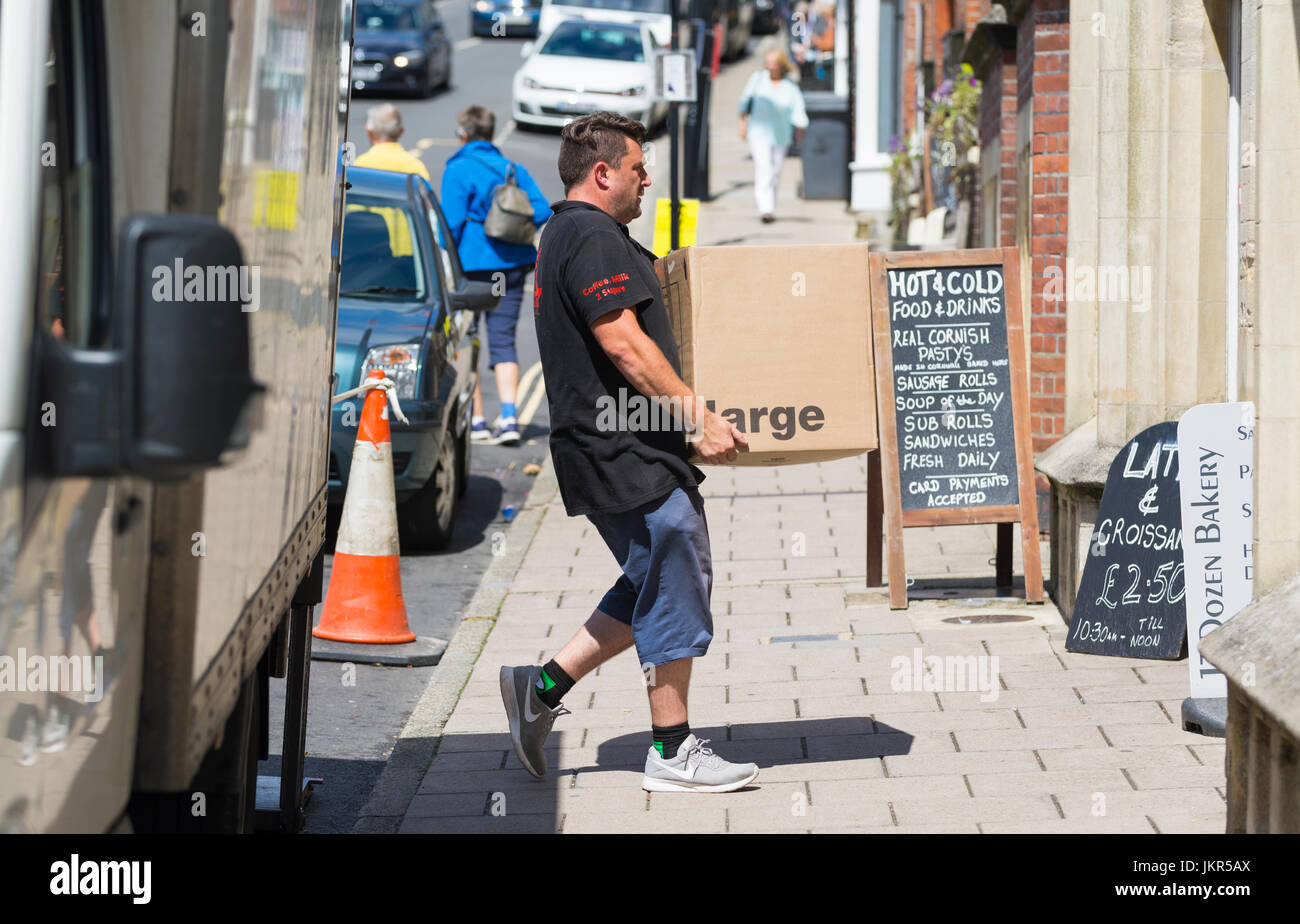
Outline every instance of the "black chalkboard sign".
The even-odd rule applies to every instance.
[[[1069,651],[1138,658],[1177,659],[1184,655],[1186,636],[1185,591],[1176,422],[1165,422],[1146,429],[1127,444],[1111,463],[1072,616],[1066,647]]]
[[[873,328],[880,432],[880,465],[891,575],[903,572],[902,527],[969,523],[1020,523],[1027,600],[1042,602],[1036,504],[1028,423],[1027,354],[1019,295],[1018,256],[1014,248],[932,253],[888,253],[871,255]],[[999,529],[999,578],[1010,582],[1010,525]],[[905,585],[891,577],[891,607],[906,607]],[[868,577],[879,572],[869,559]]]
[[[899,456],[901,503],[904,510],[1016,505],[1019,491],[1005,306],[1005,283],[1001,266],[891,268],[887,273],[896,434]]]

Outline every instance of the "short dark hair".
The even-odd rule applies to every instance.
[[[457,121],[459,130],[468,141],[481,140],[491,142],[495,132],[495,117],[491,110],[483,106],[477,105],[471,105],[458,114]]]
[[[643,124],[631,118],[613,112],[601,111],[577,118],[563,127],[561,134],[561,146],[557,164],[559,175],[566,193],[584,179],[598,162],[605,162],[615,168],[619,167],[626,150],[625,138],[631,138],[640,146],[645,142],[646,130]]]

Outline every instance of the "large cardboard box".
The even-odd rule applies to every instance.
[[[677,342],[686,384],[746,433],[751,449],[735,465],[773,465],[815,462],[855,455],[877,447],[876,406],[872,349],[868,248],[866,244],[686,247],[658,259],[656,268]]]

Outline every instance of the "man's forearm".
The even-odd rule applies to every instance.
[[[695,393],[682,381],[660,349],[648,336],[630,339],[623,350],[610,358],[618,369],[638,391],[649,397],[680,398],[684,409],[690,412],[694,407]]]

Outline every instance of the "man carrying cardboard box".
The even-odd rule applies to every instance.
[[[710,544],[699,485],[705,475],[688,462],[687,435],[704,463],[732,462],[747,444],[744,434],[708,408],[681,380],[678,353],[654,268],[654,256],[631,238],[625,225],[641,214],[640,195],[650,184],[641,147],[646,131],[640,123],[614,113],[600,112],[572,121],[562,132],[558,168],[567,199],[556,203],[541,240],[535,270],[534,314],[550,412],[552,459],[567,514],[588,516],[624,571],[585,624],[547,664],[500,668],[500,684],[516,756],[535,778],[546,774],[544,743],[556,717],[567,712],[559,701],[585,674],[633,645],[647,675],[653,742],[647,757],[642,787],[648,791],[728,792],[744,787],[757,777],[757,765],[728,763],[690,733],[686,702],[693,658],[704,656],[712,637]],[[611,423],[610,401],[628,405],[628,395],[642,403],[652,399],[673,409],[675,425],[662,427],[660,414],[626,414]]]

